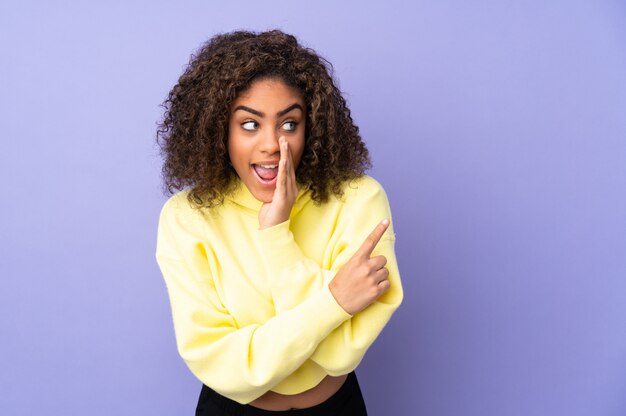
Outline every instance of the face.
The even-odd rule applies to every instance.
[[[279,137],[283,137],[287,140],[295,168],[297,168],[304,149],[304,138],[306,111],[304,100],[299,90],[288,86],[280,80],[267,79],[253,82],[250,87],[235,100],[231,106],[229,122],[228,149],[231,162],[238,175],[251,193],[258,201],[271,202],[273,197],[280,158]]]

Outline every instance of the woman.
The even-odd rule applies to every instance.
[[[368,153],[351,118],[349,109],[329,74],[325,61],[312,51],[299,45],[295,37],[276,31],[261,33],[235,32],[214,37],[198,51],[164,103],[165,114],[157,135],[164,157],[164,180],[169,191],[180,190],[165,203],[160,217],[156,257],[168,287],[178,350],[192,372],[203,382],[196,415],[266,415],[288,413],[302,415],[365,415],[366,411],[354,370],[403,298],[394,251],[394,240],[387,197],[378,183],[363,173],[369,165]]]

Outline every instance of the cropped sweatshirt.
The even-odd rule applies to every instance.
[[[352,316],[337,303],[328,286],[339,269],[348,261],[379,222],[391,216],[387,198],[381,186],[372,177],[365,176],[344,184],[342,198],[331,196],[328,202],[315,206],[307,189],[300,190],[288,221],[259,231],[258,213],[262,203],[254,198],[243,183],[221,205],[211,208],[194,208],[188,203],[186,190],[175,194],[163,206],[159,221],[156,256],[167,287],[178,351],[191,371],[199,380],[219,393],[243,404],[251,402],[269,390],[286,395],[296,394],[314,387],[327,375],[339,376],[355,369],[370,346],[401,302],[403,295],[394,249],[395,236],[391,225],[371,255],[386,256],[391,287],[372,304]]]

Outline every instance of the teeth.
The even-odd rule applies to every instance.
[[[258,165],[261,166],[263,168],[269,169],[273,169],[277,167],[279,165]]]

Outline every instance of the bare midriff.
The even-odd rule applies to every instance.
[[[347,375],[343,375],[337,377],[327,376],[316,386],[308,390],[298,394],[292,395],[285,395],[270,391],[248,404],[252,406],[266,410],[280,411],[294,409],[299,409],[311,407],[321,403],[328,399],[337,392],[346,380]]]

